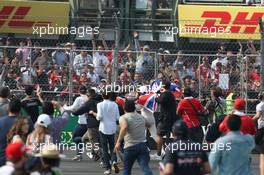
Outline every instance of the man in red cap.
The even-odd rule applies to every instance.
[[[234,109],[232,113],[233,114],[237,116],[237,117],[241,117],[241,120],[242,122],[240,131],[244,134],[248,134],[255,135],[257,130],[256,131],[256,126],[254,121],[251,117],[247,116],[244,112],[246,103],[244,99],[239,98],[234,101]],[[221,123],[219,127],[219,131],[226,134],[229,130],[227,126],[227,122],[229,118],[229,116],[226,116],[222,123]]]
[[[27,160],[26,155],[26,149],[25,145],[21,142],[17,142],[15,143],[9,144],[6,149],[6,158],[7,160],[6,165],[2,166],[0,169],[0,174],[3,175],[11,175],[15,170],[19,170],[24,171],[23,169],[26,161]]]

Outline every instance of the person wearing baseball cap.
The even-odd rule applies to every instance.
[[[25,173],[24,167],[27,160],[27,150],[25,146],[22,142],[16,142],[14,143],[8,144],[5,151],[7,160],[6,165],[2,166],[0,169],[0,174],[3,175],[12,175],[15,170],[24,171]]]
[[[45,143],[45,144],[54,142],[53,141],[51,135],[49,134],[50,132],[51,119],[49,115],[45,114],[42,114],[38,117],[34,131],[28,136],[26,144],[31,150],[34,153],[36,153],[40,151],[39,149],[41,144]]]
[[[234,100],[234,109],[232,113],[234,115],[238,117],[240,117],[242,122],[240,131],[244,134],[246,134],[255,135],[257,131],[256,128],[255,122],[254,121],[251,117],[246,115],[244,112],[246,106],[246,102],[245,100],[241,98],[238,98]],[[229,130],[227,126],[227,122],[229,118],[229,114],[228,116],[226,116],[222,122],[219,127],[219,131],[226,134],[227,132],[228,134]]]

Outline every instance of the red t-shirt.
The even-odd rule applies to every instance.
[[[203,64],[201,65],[200,66],[200,70],[199,68],[200,73],[200,77],[201,76],[205,79],[207,79],[209,75],[210,68],[207,66]]]
[[[246,134],[255,135],[257,131],[256,126],[254,121],[251,117],[247,116],[240,116],[241,118],[241,122],[242,122],[240,131],[244,134]],[[219,127],[219,131],[223,133],[228,133],[229,131],[228,127],[227,126],[227,122],[229,118],[229,116],[226,116],[224,120],[222,122]]]
[[[191,128],[200,126],[200,123],[199,118],[196,111],[193,108],[190,103],[192,103],[196,110],[199,111],[204,111],[204,109],[202,105],[198,99],[192,98],[184,98],[179,102],[177,110],[177,113],[181,115],[188,128]]]

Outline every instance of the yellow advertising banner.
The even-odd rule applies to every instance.
[[[1,0],[0,5],[0,33],[33,33],[33,31],[40,27],[46,27],[50,26],[55,27],[68,27],[69,21],[69,17],[70,5],[68,2],[64,3],[58,2],[51,2],[29,1],[21,1],[5,0]]]
[[[264,7],[258,6],[260,7],[234,6],[217,6],[195,5],[178,5],[178,27],[176,32],[174,28],[173,34],[174,33],[178,32],[180,37],[203,38],[208,38],[231,39],[260,39],[260,31],[258,23],[259,18],[263,18],[264,14]]]

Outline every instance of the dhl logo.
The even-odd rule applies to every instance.
[[[204,11],[202,15],[201,14],[201,18],[206,18],[206,19],[202,25],[184,25],[187,27],[201,27],[201,32],[213,28],[217,31],[224,30],[222,29],[230,31],[230,33],[236,33],[251,34],[255,33],[258,26],[258,22],[259,18],[263,18],[264,12],[252,12],[254,13],[246,12],[238,12],[234,20],[232,20],[232,16],[230,12],[224,11]]]
[[[1,10],[0,11],[0,27],[1,27],[6,24],[11,28],[31,28],[34,26],[47,26],[47,25],[52,23],[53,22],[45,21],[37,21],[25,20],[25,18],[29,13],[32,7],[28,6],[22,6],[18,7],[14,6],[3,6]]]

